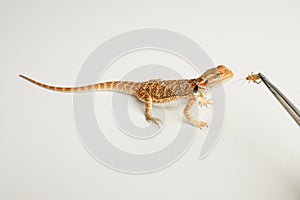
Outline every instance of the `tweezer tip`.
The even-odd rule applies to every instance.
[[[258,74],[261,79],[261,80],[265,81],[266,80],[265,76],[261,73],[258,73]]]

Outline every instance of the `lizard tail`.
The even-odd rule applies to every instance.
[[[67,92],[71,93],[76,92],[80,92],[99,91],[117,91],[130,94],[134,93],[135,87],[125,87],[129,85],[133,86],[137,83],[132,82],[118,81],[106,82],[89,85],[77,87],[58,87],[45,84],[39,82],[20,74],[19,76],[32,83],[46,89],[54,91],[63,92]]]

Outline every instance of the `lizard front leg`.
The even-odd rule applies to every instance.
[[[137,97],[141,100],[145,102],[146,102],[145,109],[145,117],[148,122],[154,122],[159,128],[159,122],[162,123],[162,121],[158,118],[156,118],[151,115],[152,105],[152,99],[150,95],[146,91],[142,91],[142,93],[141,91]]]
[[[212,105],[212,99],[208,99],[204,96],[206,95],[201,95],[197,97],[198,103],[201,107],[203,106],[207,107],[211,105]]]
[[[196,121],[192,115],[191,116],[190,110],[194,104],[196,100],[196,97],[194,96],[190,98],[187,104],[184,109],[184,114],[188,122],[190,123],[194,126],[200,128],[200,129],[204,127],[208,127],[207,123],[202,121]]]
[[[201,107],[203,106],[207,107],[211,105],[212,105],[212,99],[210,99],[206,98],[205,92],[201,92],[203,91],[199,92],[199,91],[195,94],[194,94],[196,98],[198,103]]]

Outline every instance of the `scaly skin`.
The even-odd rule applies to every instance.
[[[220,64],[220,66],[213,68],[207,70],[203,75],[198,78],[192,79],[170,80],[151,80],[144,82],[139,82],[117,81],[100,83],[79,87],[57,87],[43,84],[22,75],[19,76],[39,86],[51,90],[61,92],[71,92],[69,93],[77,92],[100,91],[116,91],[126,93],[134,96],[146,103],[145,110],[145,117],[148,122],[153,122],[159,126],[160,119],[156,118],[151,115],[152,104],[160,104],[170,102],[179,99],[187,99],[188,102],[184,110],[185,117],[189,123],[199,128],[206,127],[208,123],[201,121],[196,121],[190,113],[189,111],[198,99],[200,106],[208,106],[213,102],[209,99],[206,99],[204,94],[206,89],[222,83],[223,82],[233,77],[233,73],[226,67]]]

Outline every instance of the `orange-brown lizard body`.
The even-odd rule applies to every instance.
[[[156,79],[143,82],[116,81],[99,83],[80,87],[57,87],[43,84],[22,75],[19,76],[39,86],[50,90],[62,92],[76,92],[99,91],[116,91],[126,93],[134,96],[146,103],[145,110],[146,121],[153,122],[158,125],[161,120],[152,116],[151,114],[152,104],[158,104],[170,102],[179,99],[187,99],[188,101],[185,107],[184,112],[187,121],[198,128],[206,127],[208,123],[201,121],[196,121],[189,111],[197,100],[199,101],[200,105],[209,105],[213,102],[209,99],[206,99],[204,94],[205,90],[221,83],[233,77],[233,72],[221,64],[220,66],[213,68],[207,70],[203,75],[198,78],[192,79],[170,80],[160,80]]]

